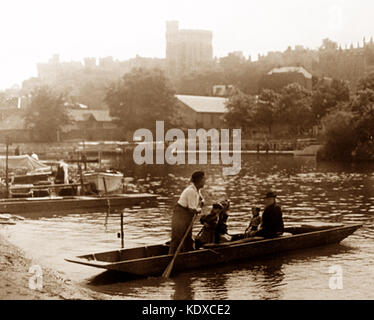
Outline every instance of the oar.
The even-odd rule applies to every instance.
[[[182,239],[178,246],[178,247],[175,253],[174,254],[173,258],[165,270],[162,275],[163,278],[169,278],[170,275],[174,265],[175,260],[181,249],[188,234],[192,228],[197,216],[197,214],[194,214],[194,216]]]

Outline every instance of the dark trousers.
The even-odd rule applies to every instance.
[[[177,249],[181,241],[193,218],[193,215],[188,209],[184,208],[177,203],[174,208],[172,219],[172,223],[171,240],[169,250],[169,254],[173,254]],[[193,250],[192,228],[186,238],[180,252],[184,252]]]

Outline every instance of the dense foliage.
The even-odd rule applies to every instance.
[[[26,128],[32,129],[34,140],[42,142],[50,142],[58,140],[58,131],[65,125],[69,123],[69,120],[64,103],[64,99],[62,95],[56,95],[52,90],[47,87],[40,87],[42,88],[35,89],[31,95],[31,102],[29,108],[27,108],[24,119]]]
[[[120,80],[111,84],[106,92],[105,101],[109,107],[111,116],[117,118],[119,125],[127,131],[133,131],[141,128],[154,129],[156,120],[165,120],[166,126],[172,122],[174,114],[174,108],[176,101],[174,94],[163,72],[157,69],[151,70],[137,69],[133,69],[130,73],[126,73]]]
[[[374,159],[374,72],[359,80],[359,90],[353,95],[349,101],[343,104],[339,105],[334,109],[323,119],[326,129],[326,142],[324,147],[321,152],[320,157],[324,159],[337,160],[365,160]]]

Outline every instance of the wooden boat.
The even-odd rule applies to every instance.
[[[22,155],[18,156],[8,156],[7,160],[5,156],[0,156],[0,168],[6,168],[6,163],[8,160],[8,166],[9,176],[11,179],[13,184],[27,184],[42,181],[46,181],[52,173],[50,168],[40,161],[37,160],[28,155]],[[21,174],[18,172],[24,172]]]
[[[97,172],[87,172],[83,173],[83,181],[86,183],[94,183],[98,192],[113,192],[119,190],[123,188],[123,174],[119,172],[113,172],[99,171]]]
[[[258,237],[238,240],[215,245],[210,245],[198,250],[181,253],[176,258],[173,270],[179,272],[199,268],[242,260],[253,259],[260,256],[269,255],[292,250],[301,249],[330,244],[337,243],[349,236],[362,225],[357,225],[321,226],[296,226],[285,228],[286,235],[271,239],[267,239]],[[165,244],[157,245],[118,250],[113,251],[89,254],[72,258],[66,258],[67,261],[84,265],[110,270],[115,270],[135,275],[148,276],[161,275],[171,260],[173,256],[168,254],[169,247]],[[240,239],[240,234],[235,236]]]
[[[119,194],[104,196],[89,196],[43,197],[20,198],[10,199],[0,199],[0,213],[25,214],[67,212],[86,212],[94,210],[106,210],[110,206],[111,208],[132,206],[157,199],[157,195],[144,193],[138,193],[136,194]]]

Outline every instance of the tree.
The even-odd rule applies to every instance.
[[[328,114],[324,117],[323,121],[326,133],[326,142],[322,151],[322,157],[334,160],[349,160],[353,159],[360,160],[374,159],[374,90],[370,89],[368,78],[360,79],[360,90],[352,97],[348,103],[343,104],[341,108],[336,107]]]
[[[362,90],[369,89],[374,90],[374,72],[370,72],[366,77],[360,79],[358,83],[357,90]]]
[[[245,131],[254,124],[254,118],[256,110],[256,101],[255,97],[241,93],[231,96],[226,103],[227,112],[224,117],[229,126],[233,128],[241,128]]]
[[[311,107],[317,121],[323,118],[328,112],[334,108],[340,103],[349,101],[350,95],[349,88],[347,82],[341,80],[333,79],[330,85],[321,80],[317,85],[316,88],[313,92],[312,97]]]
[[[368,88],[364,90],[359,90],[355,96],[353,97],[349,106],[354,115],[354,123],[356,132],[357,140],[357,145],[355,151],[356,157],[365,159],[374,157],[374,90]]]
[[[165,121],[167,125],[173,118],[173,110],[176,103],[174,92],[170,87],[166,78],[161,70],[156,69],[150,70],[138,69],[134,69],[129,73],[125,74],[122,79],[111,84],[106,92],[105,101],[109,108],[111,116],[116,117],[119,121],[120,125],[124,127],[127,131],[133,131],[140,128],[146,128],[152,130],[155,126],[156,120],[161,120]]]
[[[374,90],[372,89],[366,89],[364,90],[359,90],[356,94],[351,100],[350,105],[351,111],[357,114],[358,118],[365,118],[369,117],[374,119]]]
[[[314,123],[314,119],[311,107],[311,92],[306,89],[297,83],[293,83],[283,88],[279,102],[279,116],[280,120],[289,125],[289,129],[290,133],[297,134],[301,133],[306,130],[310,129]]]
[[[350,112],[345,111],[341,110],[335,110],[324,117],[323,122],[325,129],[325,134],[326,140],[323,148],[320,155],[323,159],[330,160],[350,160],[355,149],[357,145],[357,141],[356,132],[354,124],[354,115]]]
[[[265,126],[268,128],[270,135],[272,132],[272,127],[276,119],[279,107],[280,95],[272,90],[270,89],[264,89],[259,95],[254,118],[257,123]]]
[[[56,95],[49,87],[41,87],[34,90],[31,95],[31,103],[24,116],[25,124],[26,128],[32,129],[35,138],[41,142],[50,142],[58,140],[58,132],[62,127],[70,122],[69,118],[66,111],[64,103],[64,99],[62,95]]]

